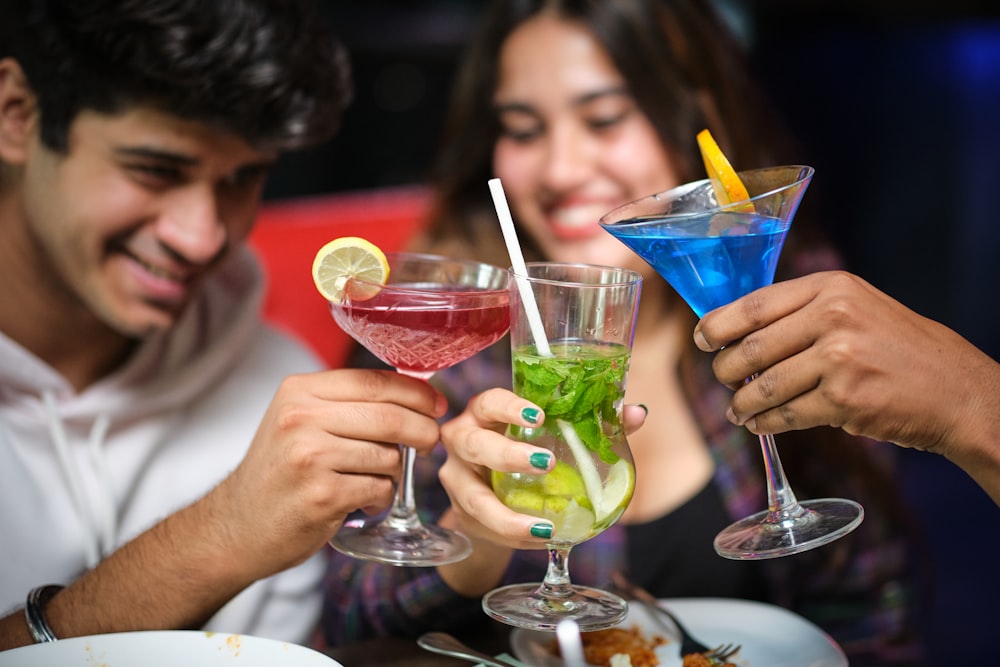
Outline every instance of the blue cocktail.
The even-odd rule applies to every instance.
[[[814,170],[805,166],[785,166],[747,171],[739,174],[750,196],[748,200],[719,205],[712,183],[708,179],[688,184],[626,204],[606,214],[600,221],[601,226],[648,262],[684,298],[698,316],[772,283],[779,256],[792,220]],[[714,541],[717,553],[732,559],[761,559],[787,555],[818,547],[845,535],[861,523],[864,511],[856,501],[832,498],[798,502],[785,477],[772,435],[760,435],[768,484],[768,510],[741,520],[721,531]]]
[[[721,212],[709,217],[700,216],[688,219],[679,225],[670,218],[656,217],[635,219],[605,228],[656,269],[688,303],[699,317],[748,293],[772,282],[780,252],[790,225],[788,221],[749,213]]]

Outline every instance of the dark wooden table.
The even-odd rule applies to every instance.
[[[447,667],[474,664],[470,662],[426,651],[418,646],[415,638],[381,637],[327,650],[325,653],[346,667]],[[471,647],[491,655],[502,653],[511,654],[509,642],[510,627],[497,622],[491,625],[489,632],[474,637],[456,636]]]

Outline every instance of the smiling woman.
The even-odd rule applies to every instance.
[[[757,438],[724,418],[731,392],[712,377],[711,360],[693,345],[694,314],[664,280],[597,225],[601,215],[627,201],[706,177],[696,135],[707,127],[737,169],[798,163],[780,119],[752,80],[743,50],[709,0],[495,0],[486,4],[479,29],[471,35],[456,81],[435,169],[431,223],[419,247],[504,265],[509,262],[486,185],[493,176],[501,179],[526,259],[593,263],[634,268],[645,275],[625,401],[649,406],[644,427],[629,435],[637,472],[633,499],[619,522],[573,550],[573,582],[603,588],[618,568],[659,597],[699,596],[764,600],[787,606],[824,627],[851,655],[851,664],[901,664],[913,644],[914,586],[905,557],[909,542],[887,454],[864,441],[831,431],[790,434],[783,441],[782,461],[804,498],[845,494],[864,503],[869,518],[848,540],[780,563],[737,563],[718,558],[711,545],[716,533],[734,520],[766,507]],[[480,596],[498,585],[540,580],[544,571],[542,545],[530,532],[535,519],[502,507],[482,481],[487,469],[517,472],[510,461],[517,446],[490,446],[457,437],[424,471],[423,482],[437,490],[441,519],[478,538],[470,559],[432,571],[376,570],[334,560],[324,626],[330,642],[424,627],[469,629],[482,619]],[[457,411],[491,387],[510,387],[511,358],[501,346],[436,378]],[[778,279],[837,265],[837,256],[806,214],[799,216],[778,266]],[[374,590],[395,601],[386,606]]]

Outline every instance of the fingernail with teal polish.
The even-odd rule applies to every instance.
[[[552,524],[538,523],[531,526],[530,532],[533,537],[542,538],[551,538],[553,530]]]
[[[531,465],[535,468],[542,470],[547,470],[551,459],[551,453],[545,453],[537,452],[531,454],[529,460]]]
[[[638,406],[639,407],[644,410],[644,411],[647,417],[649,413],[649,407],[642,403],[639,403]]]
[[[531,407],[526,407],[521,411],[521,415],[524,420],[532,424],[537,424],[540,413],[539,409]]]

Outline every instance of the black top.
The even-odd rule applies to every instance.
[[[646,523],[626,525],[629,578],[659,598],[696,597],[719,597],[764,600],[766,588],[760,562],[727,560],[715,552],[713,542],[715,535],[733,520],[726,514],[720,493],[714,483],[709,483],[685,504],[664,516]]]

